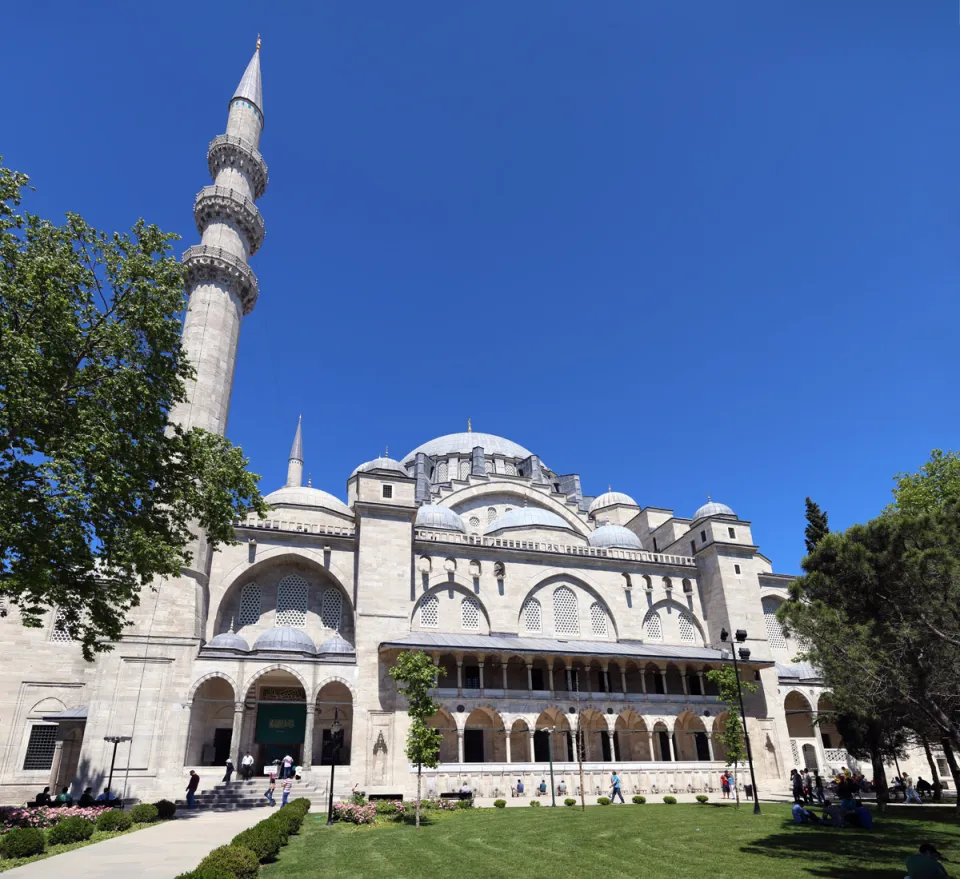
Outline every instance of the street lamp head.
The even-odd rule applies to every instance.
[[[736,631],[736,641],[743,643],[747,638],[747,632],[741,628]]]
[[[104,741],[115,744],[131,741],[133,737],[129,736],[105,736]]]
[[[341,725],[339,721],[339,710],[335,707],[335,716],[332,725],[332,730],[333,734],[339,733],[341,729]]]
[[[724,628],[722,628],[720,634],[720,640],[725,643],[729,637],[729,632]]]
[[[738,652],[740,657],[742,661],[748,661],[751,655],[751,650],[748,648],[740,648]]]

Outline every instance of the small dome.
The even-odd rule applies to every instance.
[[[607,548],[619,548],[641,550],[642,546],[640,539],[631,531],[624,526],[613,524],[607,524],[599,527],[589,535],[589,544],[594,547]]]
[[[572,530],[570,525],[556,513],[540,507],[520,507],[511,510],[498,517],[486,527],[484,534],[490,534],[506,529],[521,528],[535,528],[542,527]]]
[[[250,648],[246,640],[242,637],[231,631],[230,632],[222,633],[215,635],[205,646],[208,648],[227,649],[248,652]]]
[[[460,516],[450,508],[439,505],[426,504],[418,508],[414,527],[434,528],[434,529],[466,532],[466,528]]]
[[[638,506],[635,500],[625,493],[613,491],[609,491],[606,493],[602,494],[594,499],[589,506],[589,513],[593,513],[598,510],[618,504],[623,504],[633,506]]]
[[[355,654],[355,648],[337,633],[322,643],[317,652],[320,654]]]
[[[267,495],[264,499],[266,503],[272,506],[296,506],[326,509],[353,518],[353,511],[338,498],[331,494],[316,488],[304,486],[285,486]]]
[[[394,459],[381,456],[360,465],[351,473],[351,478],[359,472],[386,471],[395,472],[404,476],[408,475],[402,464]]]
[[[713,516],[726,516],[735,517],[736,515],[729,506],[711,501],[699,508],[695,513],[693,517],[694,522],[698,521],[701,519]]]
[[[254,650],[306,653],[312,654],[316,652],[315,644],[305,632],[296,628],[285,626],[280,626],[263,632],[257,639],[254,645]]]

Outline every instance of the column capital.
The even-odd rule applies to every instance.
[[[315,703],[308,702],[306,705],[306,710],[307,714],[314,714],[317,707]]]
[[[244,701],[236,701],[234,704],[234,713],[241,713],[246,710],[246,706]]]

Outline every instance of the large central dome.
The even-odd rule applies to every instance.
[[[492,434],[473,432],[461,432],[438,437],[414,449],[403,460],[404,464],[412,462],[418,453],[423,453],[430,457],[435,457],[451,454],[470,454],[475,447],[482,447],[486,456],[497,455],[514,459],[525,459],[531,456],[531,452],[523,447],[507,439]]]

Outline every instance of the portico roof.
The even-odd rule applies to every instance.
[[[636,659],[691,660],[717,663],[730,660],[729,654],[713,648],[692,646],[664,645],[635,642],[613,642],[522,637],[506,634],[481,635],[416,632],[394,639],[381,642],[380,648],[418,648],[428,650],[464,650],[476,653],[500,652],[505,653],[539,653],[553,655],[611,656]],[[753,666],[771,666],[773,662],[752,660],[748,663]]]
[[[42,720],[49,722],[87,721],[88,716],[88,706],[73,708],[55,714],[43,716]]]

